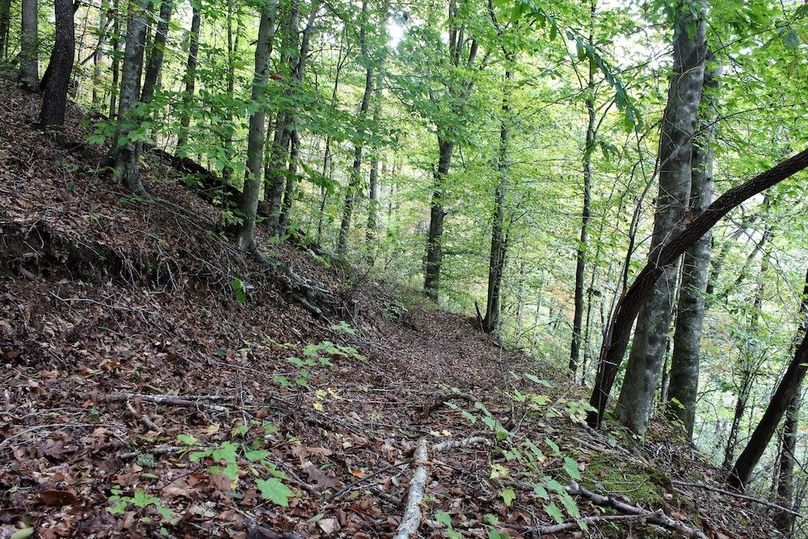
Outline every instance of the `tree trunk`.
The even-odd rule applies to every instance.
[[[117,119],[117,113],[118,107],[117,103],[118,95],[121,57],[120,59],[120,50],[121,34],[120,21],[119,0],[113,0],[112,5],[114,21],[111,42],[113,47],[112,56],[112,78],[110,94],[109,112],[108,115],[110,119]]]
[[[241,11],[239,6],[234,12],[234,5],[237,0],[228,0],[227,7],[227,95],[230,100],[234,99],[235,91],[235,58],[239,45],[241,33],[240,17]],[[233,134],[236,127],[233,121],[233,116],[229,113],[227,131],[224,141],[224,152],[228,162],[233,159]],[[232,175],[232,169],[229,164],[226,164],[222,171],[222,183],[226,186],[231,183]],[[236,20],[236,28],[234,33],[233,24],[234,17]]]
[[[684,213],[690,197],[691,177],[691,143],[697,121],[704,77],[705,33],[704,7],[703,3],[696,8],[702,12],[692,14],[689,8],[677,11],[674,44],[674,66],[660,138],[659,151],[659,187],[649,259],[652,263],[673,236],[682,230]],[[640,436],[644,436],[652,408],[653,398],[666,345],[671,319],[673,299],[672,293],[677,274],[677,263],[664,268],[641,309],[617,407],[617,414],[624,426]]]
[[[796,392],[787,408],[786,417],[783,428],[783,437],[778,461],[776,502],[791,509],[794,499],[794,471],[796,463],[796,455],[797,437],[799,429],[799,410],[801,402],[800,394],[801,386]],[[779,529],[787,536],[791,534],[795,519],[793,514],[782,511],[774,516]]]
[[[35,91],[39,88],[38,57],[38,0],[22,0],[22,6],[21,23],[22,23],[20,43],[21,47],[19,56],[20,60],[20,68],[19,79],[22,86],[29,91]]]
[[[650,260],[640,272],[631,286],[620,300],[608,325],[600,355],[595,385],[589,403],[595,410],[587,413],[587,423],[592,427],[599,427],[612,387],[629,340],[631,328],[644,301],[665,269],[675,264],[679,257],[696,241],[730,211],[750,198],[777,184],[808,167],[808,148],[799,153],[756,176],[745,183],[727,191],[714,202],[679,234],[660,250],[656,259]]]
[[[54,46],[51,55],[48,70],[50,74],[45,87],[39,119],[42,128],[62,127],[65,119],[67,96],[73,64],[73,58],[75,47],[73,0],[55,0],[54,6],[56,26]]]
[[[156,29],[151,51],[146,68],[141,97],[141,101],[148,104],[152,99],[159,80],[166,47],[169,28],[169,24],[173,8],[174,0],[162,0],[159,15],[159,20]]]
[[[100,89],[102,76],[102,62],[104,57],[103,50],[106,39],[108,20],[109,4],[108,0],[103,0],[101,5],[97,30],[98,34],[98,40],[96,48],[93,54],[92,95],[92,104],[94,108],[100,109],[102,105],[102,98],[103,94]]]
[[[668,392],[668,411],[682,422],[687,433],[688,439],[692,439],[699,374],[701,333],[706,307],[706,293],[711,254],[712,236],[709,230],[685,252],[682,264],[682,275],[677,310]],[[714,127],[717,116],[716,98],[719,70],[709,66],[705,68],[704,85],[705,91],[701,107],[705,114],[700,132],[696,137],[692,151],[692,183],[689,212],[694,218],[702,214],[713,200],[714,190],[712,143],[714,136]],[[713,61],[708,52],[707,62]]]
[[[239,206],[242,222],[237,235],[238,246],[242,251],[251,252],[256,250],[254,235],[256,216],[261,184],[261,174],[262,160],[266,135],[265,131],[266,113],[261,102],[269,79],[269,61],[275,29],[274,23],[278,0],[271,0],[261,9],[258,38],[255,53],[255,69],[251,96],[256,108],[249,118],[248,146],[246,172],[242,194]]]
[[[796,352],[762,417],[730,473],[727,480],[730,485],[741,490],[748,484],[753,470],[765,450],[787,409],[797,399],[808,365],[808,320],[805,316],[808,300],[808,273],[806,273],[806,281],[803,293],[800,326],[798,330],[796,341],[800,341],[799,335],[802,334],[801,342],[797,348]]]
[[[289,154],[289,162],[282,202],[277,212],[277,222],[271,224],[275,224],[273,232],[277,237],[284,236],[288,231],[297,177],[297,170],[300,146],[300,134],[298,128],[294,125],[295,111],[291,111],[288,117],[285,132],[288,138]],[[302,34],[300,47],[293,70],[293,82],[296,89],[302,88],[305,72],[306,62],[309,56],[310,44],[315,21],[320,9],[321,4],[318,0],[312,2],[309,16]],[[274,186],[277,190],[281,188],[282,184]]]
[[[446,213],[443,206],[443,195],[444,183],[450,169],[454,143],[438,136],[438,146],[439,150],[438,165],[434,175],[434,184],[430,209],[430,222],[427,240],[424,289],[427,296],[435,302],[439,300],[440,278],[443,254],[442,249],[442,238]]]
[[[509,141],[510,105],[510,91],[513,72],[509,66],[505,73],[503,101],[501,109],[499,149],[497,163],[499,182],[495,190],[491,240],[489,259],[486,311],[483,320],[483,330],[487,333],[492,333],[498,330],[500,323],[501,305],[502,299],[501,288],[507,250],[507,239],[504,232],[505,216],[505,207],[509,178],[508,145]]]
[[[583,159],[583,198],[582,215],[579,244],[576,253],[576,262],[573,325],[568,368],[574,380],[580,356],[581,339],[584,305],[586,261],[586,253],[591,212],[591,190],[592,156],[595,148],[596,126],[596,112],[594,106],[594,92],[596,67],[594,60],[590,57],[587,84],[587,96],[585,102],[588,118]],[[594,21],[596,4],[592,0],[590,15],[590,28]],[[590,30],[589,43],[593,46],[593,35]]]
[[[0,62],[4,61],[6,57],[6,52],[8,43],[10,20],[10,10],[11,0],[0,0]]]
[[[199,39],[201,20],[201,0],[192,2],[192,19],[189,37],[189,50],[184,77],[185,87],[182,98],[182,107],[180,116],[180,129],[177,140],[176,151],[177,155],[183,157],[187,152],[187,146],[191,116],[189,110],[193,101],[195,91],[196,79],[196,73],[198,61]]]
[[[121,80],[118,114],[118,131],[116,137],[117,146],[114,151],[114,178],[134,193],[145,193],[139,174],[139,143],[127,140],[127,135],[138,127],[139,119],[134,111],[140,94],[147,23],[146,19],[149,0],[130,0],[128,10],[127,28]]]
[[[348,187],[346,191],[336,250],[338,255],[346,255],[348,242],[348,235],[350,231],[353,208],[361,181],[361,173],[362,157],[365,140],[367,136],[364,125],[373,91],[374,74],[372,62],[368,54],[367,37],[367,27],[369,23],[367,12],[367,0],[362,1],[361,24],[359,35],[360,53],[366,67],[364,90],[357,117],[358,123],[361,127],[357,134],[357,138],[354,143],[354,157]]]

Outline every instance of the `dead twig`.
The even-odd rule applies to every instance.
[[[207,400],[223,400],[229,398],[212,395],[191,395],[187,396],[179,395],[162,395],[140,394],[130,394],[125,393],[108,395],[104,399],[105,402],[126,402],[131,399],[136,398],[156,404],[189,407],[196,407],[203,405],[217,411],[227,411],[227,407],[201,402]]]
[[[687,487],[698,488],[714,492],[728,496],[749,501],[788,513],[799,517],[804,518],[804,515],[798,512],[778,504],[765,500],[751,496],[726,490],[716,487],[700,483],[675,480],[670,481],[675,485]]]

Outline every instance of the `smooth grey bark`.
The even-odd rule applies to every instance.
[[[137,127],[139,121],[134,112],[140,93],[147,22],[146,16],[149,0],[129,0],[127,28],[121,79],[116,141],[126,139],[127,135]],[[123,144],[119,143],[113,152],[114,164],[113,174],[115,179],[131,191],[137,193],[145,193],[139,174],[139,162],[140,144],[126,140]]]
[[[54,44],[49,63],[48,70],[50,74],[46,82],[39,119],[40,125],[44,128],[60,127],[64,124],[68,91],[73,64],[73,57],[75,49],[74,16],[73,0],[55,0],[54,5],[56,27]]]
[[[19,80],[22,86],[30,91],[35,91],[39,88],[38,35],[38,0],[23,0],[22,5],[21,18],[20,59],[20,65]]]
[[[0,0],[0,62],[5,60],[8,42],[10,22],[10,12],[11,0]]]
[[[683,257],[680,291],[678,301],[667,400],[669,413],[683,422],[689,440],[693,433],[699,374],[702,326],[706,309],[706,293],[712,246],[712,234],[708,231],[686,251]],[[698,217],[712,203],[714,191],[713,154],[711,146],[714,138],[714,126],[717,118],[716,95],[718,88],[719,69],[708,65],[712,59],[708,53],[704,79],[704,94],[701,107],[703,115],[699,132],[695,138],[692,153],[692,183],[689,212],[692,217]]]
[[[696,13],[690,6],[681,6],[677,9],[673,52],[674,58],[673,73],[669,88],[668,100],[662,123],[658,156],[659,168],[659,184],[649,261],[654,261],[662,250],[684,227],[684,213],[690,197],[692,139],[697,121],[704,76],[705,36],[705,5],[699,2]],[[625,375],[617,406],[617,414],[621,422],[634,433],[644,436],[648,423],[671,320],[674,284],[677,276],[677,263],[664,268],[640,311]]]
[[[354,204],[356,200],[362,176],[361,169],[365,139],[367,135],[365,131],[365,122],[373,92],[374,80],[374,67],[368,53],[367,34],[367,27],[369,23],[367,11],[367,0],[363,0],[362,5],[359,38],[360,54],[366,66],[364,89],[357,116],[357,120],[361,128],[354,143],[354,154],[348,187],[345,193],[343,208],[337,242],[336,250],[339,255],[345,255],[348,247],[348,235],[350,231]]]
[[[583,203],[581,213],[581,225],[579,242],[576,252],[576,263],[572,335],[568,368],[574,380],[578,366],[581,344],[584,304],[586,261],[586,253],[591,213],[592,155],[595,147],[596,125],[596,112],[594,106],[594,80],[596,69],[595,61],[590,57],[588,64],[587,93],[585,104],[588,117],[583,158]],[[590,28],[594,21],[596,4],[594,0],[590,4]],[[592,31],[590,31],[589,42],[592,46],[594,40]]]
[[[201,0],[194,0],[192,3],[192,20],[189,35],[189,49],[184,76],[185,87],[182,98],[182,107],[180,117],[180,128],[177,139],[176,152],[180,157],[185,153],[188,139],[191,116],[188,110],[191,105],[195,91],[196,81],[196,74],[198,61],[199,39],[201,20]]]
[[[504,90],[501,109],[499,146],[496,166],[499,177],[499,181],[494,193],[494,210],[492,218],[492,228],[489,260],[486,311],[482,322],[483,330],[488,333],[493,333],[499,328],[502,305],[502,294],[501,289],[507,252],[507,238],[505,234],[505,204],[509,181],[509,163],[508,159],[510,112],[510,91],[513,72],[510,66],[505,73],[503,86]]]
[[[808,273],[806,273],[805,287],[803,293],[800,324],[795,341],[800,343],[792,359],[764,413],[727,478],[728,483],[735,488],[743,490],[749,483],[752,472],[765,450],[788,407],[794,400],[802,385],[808,366],[808,322],[804,315],[808,298]]]
[[[162,0],[159,13],[159,19],[155,30],[155,34],[149,58],[147,63],[141,95],[141,101],[148,104],[152,99],[158,84],[164,57],[167,42],[170,19],[172,14],[174,4],[174,0]]]
[[[242,251],[251,252],[256,250],[254,234],[258,202],[260,193],[262,160],[266,135],[265,131],[266,113],[261,101],[269,79],[269,61],[275,29],[274,23],[278,0],[270,0],[261,11],[257,43],[255,53],[255,67],[251,98],[253,102],[258,105],[249,118],[248,147],[245,180],[239,205],[242,221],[237,234],[237,245]]]

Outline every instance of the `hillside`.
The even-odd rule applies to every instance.
[[[99,166],[105,149],[85,145],[90,120],[71,109],[66,140],[59,146],[32,127],[40,100],[0,81],[0,344],[0,463],[0,537],[23,537],[31,527],[39,537],[265,537],[283,533],[304,536],[389,537],[398,529],[420,469],[427,477],[417,536],[475,537],[574,536],[582,523],[593,537],[692,535],[714,537],[770,537],[771,528],[761,505],[682,483],[716,484],[721,474],[678,438],[676,428],[657,424],[642,447],[617,430],[592,431],[581,425],[585,390],[572,386],[555,366],[507,348],[475,328],[471,319],[440,311],[416,294],[373,279],[310,248],[284,244],[271,246],[258,232],[263,251],[336,300],[318,316],[297,299],[276,268],[244,257],[217,231],[218,211],[182,183],[181,174],[154,155],[144,156],[144,181],[152,199],[135,197],[116,186]],[[624,505],[644,510],[626,515]]]

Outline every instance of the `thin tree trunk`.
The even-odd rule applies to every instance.
[[[29,91],[35,91],[39,88],[38,45],[38,0],[22,0],[21,28],[20,69],[19,79],[22,86]]]
[[[683,229],[685,209],[689,202],[691,182],[691,149],[702,91],[704,73],[705,7],[703,2],[693,8],[701,12],[692,13],[690,9],[680,8],[676,16],[674,48],[674,66],[660,138],[658,160],[660,164],[659,187],[649,259],[653,263],[663,248]],[[677,264],[673,264],[663,270],[651,293],[645,300],[640,313],[617,407],[617,414],[624,426],[640,436],[644,436],[652,408],[652,404],[671,320],[674,284],[677,276]]]
[[[783,428],[783,434],[777,471],[777,488],[775,501],[779,504],[790,508],[794,500],[794,473],[796,462],[797,437],[799,429],[799,410],[801,402],[800,394],[801,386],[796,392],[786,410],[786,417]],[[794,515],[786,512],[780,512],[774,517],[779,529],[787,536],[791,533],[795,520]]]
[[[255,69],[251,96],[256,108],[249,118],[248,144],[246,173],[239,207],[241,214],[242,222],[237,235],[237,244],[242,251],[251,252],[256,250],[254,232],[260,190],[262,160],[266,135],[265,129],[266,113],[261,103],[269,78],[269,61],[275,29],[274,23],[278,0],[271,0],[261,9],[258,38],[255,53]]]
[[[744,489],[749,482],[753,470],[765,450],[787,409],[797,396],[808,368],[808,321],[805,317],[805,312],[808,307],[808,275],[806,272],[806,280],[803,292],[800,326],[798,330],[796,340],[800,341],[799,335],[802,334],[801,341],[787,369],[762,417],[730,473],[727,480],[730,485],[739,489]]]
[[[121,74],[120,99],[118,111],[118,131],[116,136],[117,146],[114,152],[114,178],[131,191],[137,193],[145,193],[139,174],[139,143],[127,140],[127,136],[138,127],[139,119],[136,115],[135,109],[140,93],[146,32],[146,10],[150,0],[129,0],[126,39],[123,63]]]
[[[711,253],[712,236],[709,231],[686,251],[683,258],[680,290],[677,308],[673,352],[670,371],[668,411],[682,422],[687,433],[688,439],[692,439],[699,375],[701,333],[706,307],[705,301]],[[706,114],[701,122],[702,128],[694,143],[692,153],[692,184],[689,213],[696,218],[712,203],[714,191],[712,143],[714,135],[714,127],[717,116],[716,97],[719,72],[717,68],[706,67],[704,79],[705,92],[701,108]],[[713,61],[710,53],[706,61]]]
[[[5,61],[8,42],[10,23],[10,12],[11,0],[0,0],[0,62]]]
[[[227,75],[227,95],[230,100],[234,99],[235,91],[235,55],[238,48],[241,33],[240,20],[240,6],[234,13],[234,5],[237,0],[228,0],[227,5],[227,62],[228,66]],[[228,115],[228,120],[227,133],[224,142],[224,152],[228,162],[233,158],[233,131],[235,128],[232,115]],[[222,181],[225,186],[230,184],[232,177],[232,169],[227,163],[222,172]],[[234,33],[233,29],[233,20],[235,16],[236,22],[236,28]]]
[[[104,55],[103,50],[105,43],[108,23],[109,1],[103,0],[101,5],[97,30],[98,34],[98,42],[95,50],[93,54],[92,94],[92,103],[94,108],[100,109],[102,105],[103,92],[101,92],[102,66]]]
[[[744,183],[727,191],[714,202],[696,219],[659,251],[658,257],[646,264],[619,302],[609,323],[599,359],[598,370],[594,389],[589,404],[595,409],[587,414],[587,423],[594,428],[599,427],[605,410],[612,387],[629,341],[631,328],[646,298],[665,269],[674,265],[682,254],[696,241],[730,211],[750,198],[777,184],[808,167],[808,148],[766,171]]]
[[[112,78],[110,94],[109,113],[108,115],[110,119],[117,119],[117,113],[118,107],[117,103],[119,86],[120,66],[121,61],[120,48],[121,36],[119,4],[120,0],[112,0],[114,22],[111,40],[113,46],[112,55]]]
[[[586,255],[591,209],[591,191],[592,157],[595,147],[596,125],[596,112],[594,106],[594,92],[596,67],[593,59],[590,57],[587,84],[587,96],[585,102],[588,118],[583,159],[583,200],[580,239],[576,254],[576,263],[573,322],[569,364],[568,368],[574,380],[579,361],[584,304],[584,295],[586,264]],[[592,0],[590,4],[590,28],[589,43],[593,46],[593,34],[591,28],[594,23],[596,3]]]
[[[201,0],[192,2],[192,19],[189,37],[189,50],[184,77],[185,87],[182,98],[180,124],[181,125],[177,140],[176,151],[177,155],[184,156],[187,151],[187,146],[191,116],[189,110],[193,101],[193,97],[195,92],[196,78],[196,73],[198,61],[199,39],[201,20]]]
[[[159,15],[159,19],[156,29],[151,51],[146,68],[141,97],[141,101],[148,104],[153,98],[159,80],[165,51],[167,43],[169,24],[174,4],[174,0],[162,0]]]
[[[483,330],[488,333],[493,333],[499,329],[502,298],[501,289],[507,250],[507,241],[504,230],[505,218],[505,205],[509,179],[509,168],[508,155],[510,112],[510,91],[513,74],[512,68],[508,67],[505,73],[503,100],[501,108],[499,148],[497,162],[497,170],[499,178],[499,182],[495,190],[491,240],[489,255],[488,284],[487,291],[486,311],[483,320]]]
[[[374,67],[368,54],[367,37],[367,28],[369,23],[367,11],[367,0],[363,0],[361,16],[359,37],[360,53],[366,67],[364,90],[357,117],[358,124],[363,127],[357,134],[357,138],[354,142],[354,157],[348,186],[345,195],[336,251],[340,255],[345,255],[348,247],[348,235],[350,231],[353,209],[362,177],[361,170],[363,152],[365,140],[367,136],[364,129],[364,125],[373,92],[374,74]]]
[[[371,157],[369,177],[368,200],[368,217],[366,231],[366,246],[368,253],[372,252],[378,226],[379,198],[379,173],[380,151],[378,147],[375,147]],[[376,78],[374,97],[374,105],[373,122],[374,128],[378,128],[381,118],[382,99],[381,82],[380,72]]]
[[[75,44],[73,0],[55,0],[54,6],[56,26],[54,46],[51,54],[49,68],[50,74],[45,87],[39,119],[42,128],[62,127],[65,119],[67,96],[73,64],[73,57]]]
[[[440,278],[443,255],[442,248],[442,238],[446,213],[443,206],[443,195],[444,183],[450,169],[454,143],[438,136],[438,144],[439,150],[438,165],[434,175],[434,184],[430,208],[430,222],[427,240],[424,289],[427,296],[437,303],[439,298]]]

